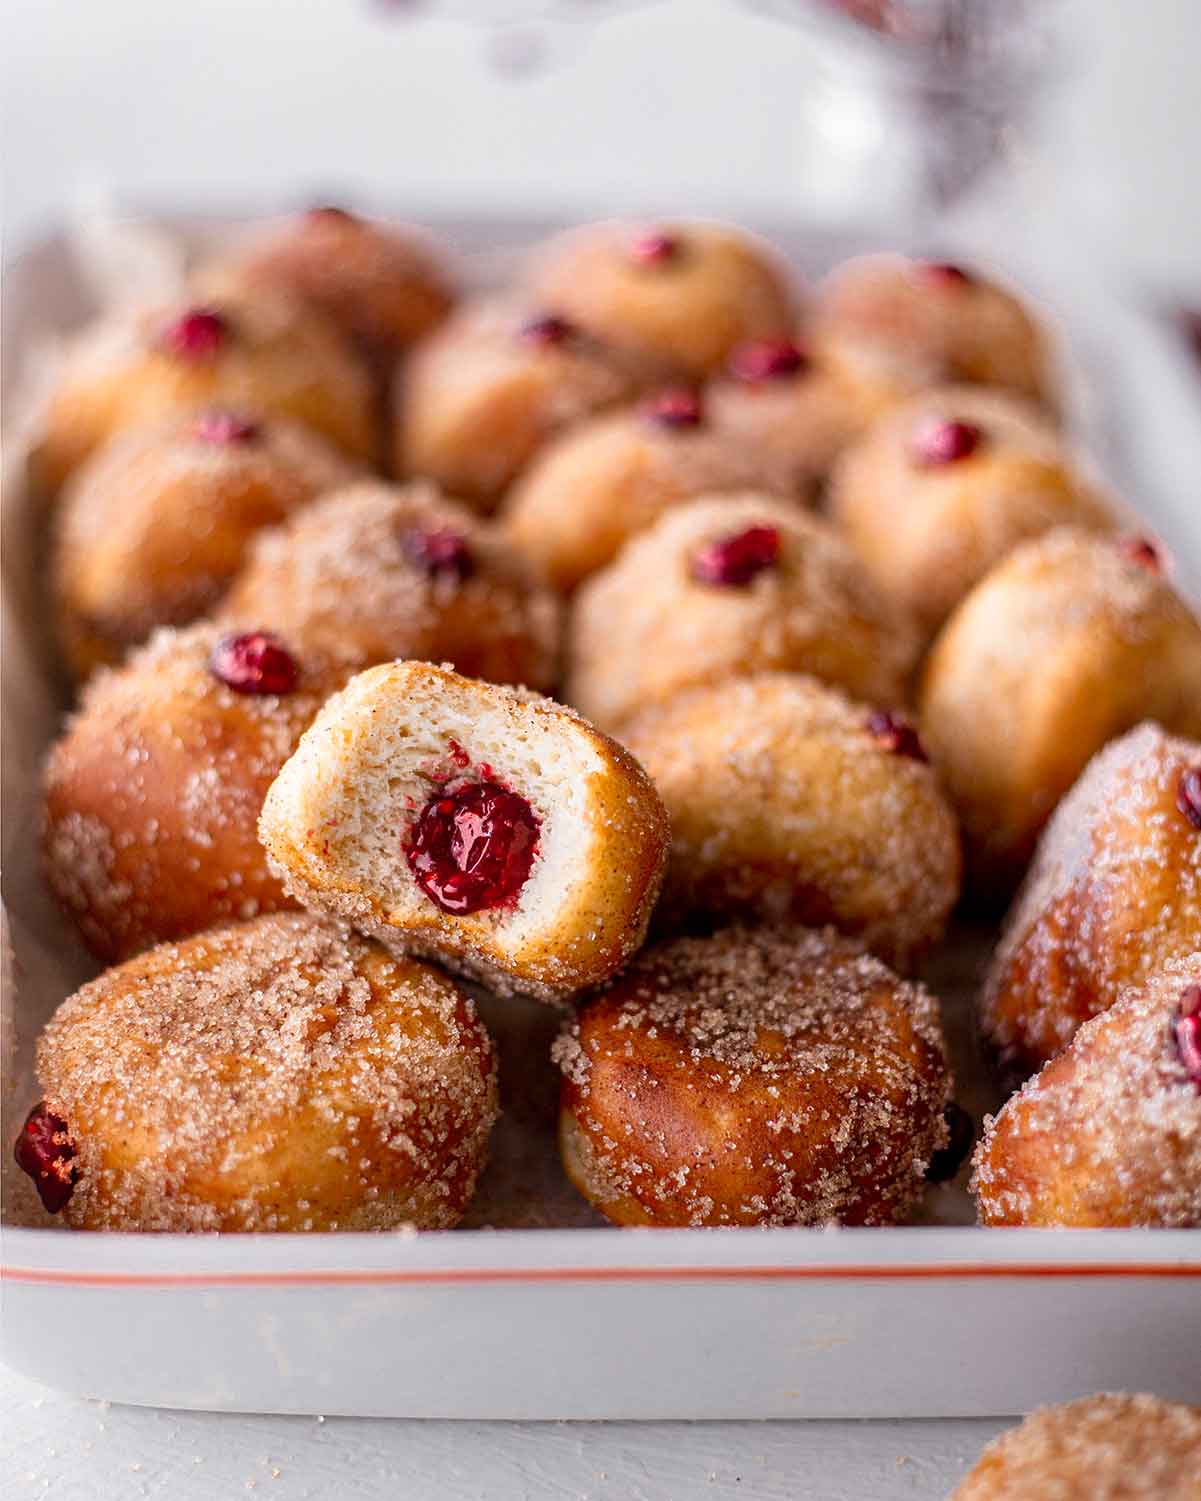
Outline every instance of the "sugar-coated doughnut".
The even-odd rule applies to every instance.
[[[608,728],[687,687],[772,669],[802,672],[839,686],[858,697],[886,704],[903,703],[918,650],[918,635],[906,615],[880,599],[851,550],[833,528],[786,501],[750,494],[700,499],[674,509],[628,543],[613,564],[593,576],[578,591],[571,610],[567,698],[591,720]]]
[[[559,1141],[568,1176],[595,1207],[617,1224],[658,1226],[888,1224],[903,1219],[920,1199],[931,1155],[945,1143],[944,1113],[950,1086],[936,1001],[833,932],[784,927],[723,930],[709,937],[677,939],[651,948],[568,1023],[553,1052],[563,1074]]]
[[[960,859],[956,823],[912,727],[899,715],[852,702],[837,691],[804,677],[766,673],[686,691],[629,721],[622,738],[647,769],[667,807],[672,827],[672,849],[659,917],[664,928],[693,918],[726,919],[736,915],[834,925],[904,970],[940,938],[959,891]]]
[[[785,270],[769,247],[734,227],[704,222],[684,222],[658,225],[612,222],[585,225],[558,237],[536,255],[532,276],[533,293],[547,305],[617,347],[667,363],[687,377],[701,378],[717,369],[736,345],[750,339],[788,335],[795,322],[794,299]]]
[[[539,580],[525,557],[496,529],[421,481],[397,487],[365,480],[326,496],[282,527],[262,534],[252,546],[247,563],[225,598],[218,617],[232,628],[252,628],[265,622],[303,651],[313,650],[363,666],[403,657],[449,663],[466,675],[544,689],[553,688],[558,674],[560,610],[557,596]]]
[[[251,537],[264,527],[283,520],[322,492],[349,482],[355,467],[315,433],[284,418],[263,418],[226,408],[209,408],[118,433],[79,468],[65,489],[57,515],[53,569],[64,651],[77,676],[85,676],[96,666],[116,661],[160,625],[185,625],[212,607],[237,572]]]
[[[1100,528],[1111,524],[1108,510],[1068,457],[1057,434],[1036,411],[1005,393],[953,386],[921,393],[875,424],[841,456],[831,479],[829,513],[859,555],[874,583],[889,598],[913,612],[929,636],[971,588],[1019,543],[1064,523]]]
[[[50,886],[91,949],[106,961],[121,960],[158,941],[181,938],[216,923],[288,905],[281,886],[269,872],[255,830],[264,793],[330,691],[345,680],[346,670],[313,653],[294,654],[284,642],[262,632],[229,634],[219,625],[203,623],[178,631],[161,629],[120,668],[104,669],[88,683],[81,704],[47,758],[42,852]]]
[[[1112,1005],[1125,985],[1143,982],[1169,959],[1201,952],[1201,743],[1168,736],[1157,725],[1146,723],[1106,747],[1090,763],[1045,830],[1024,887],[1013,908],[983,988],[979,1017],[985,1041],[1007,1077],[1021,1077],[1060,1052],[1083,1022]]]
[[[376,943],[309,915],[280,913],[157,947],[88,983],[60,1006],[38,1042],[37,1071],[44,1098],[27,1121],[17,1148],[47,1203],[76,1229],[134,1231],[284,1231],[446,1228],[455,1224],[471,1197],[497,1113],[495,1051],[468,998],[446,975],[422,963],[393,956]]]
[[[956,610],[926,662],[919,698],[921,732],[961,819],[973,887],[984,894],[1004,894],[1019,880],[1046,820],[1097,749],[1146,718],[1156,720],[1171,732],[1201,738],[1201,626],[1169,584],[1159,554],[1149,544],[1064,528],[1023,545],[985,579]]]
[[[1033,1412],[1024,1422],[992,1441],[954,1493],[952,1501],[1111,1501],[1197,1501],[1201,1487],[1201,1407],[1166,1402],[1153,1395],[1101,1394]]]
[[[274,869],[303,904],[340,915],[406,951],[434,956],[506,993],[519,991],[553,1001],[609,978],[642,943],[666,859],[668,831],[662,803],[642,768],[624,749],[560,705],[422,663],[398,662],[361,672],[328,704],[272,786],[264,804],[259,830]]]

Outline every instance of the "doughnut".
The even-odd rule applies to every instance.
[[[869,700],[903,702],[920,643],[906,615],[881,602],[841,535],[787,501],[751,495],[699,499],[670,511],[626,544],[616,561],[587,580],[574,598],[569,634],[567,699],[589,718],[607,728],[687,687],[774,669],[803,672]]]
[[[464,304],[439,330],[413,350],[394,394],[393,466],[396,473],[425,476],[482,512],[493,512],[507,488],[549,438],[582,419],[632,398],[649,379],[649,373],[557,314],[510,295]]]
[[[794,492],[786,468],[774,456],[746,446],[710,423],[700,394],[681,388],[668,388],[648,394],[636,407],[586,420],[547,444],[509,492],[501,516],[513,540],[563,592],[571,592],[584,578],[612,561],[626,541],[672,507],[706,493],[751,490],[790,498]]]
[[[1072,466],[1057,435],[1036,412],[1004,393],[954,386],[922,393],[877,422],[836,463],[829,490],[829,513],[859,555],[874,584],[889,599],[913,612],[929,638],[968,591],[1019,543],[1066,522],[1099,530],[1111,523],[1107,510]]]
[[[1091,1227],[1142,1226],[1201,1227],[1201,926],[1196,926],[1189,956],[1168,962],[1158,973],[1125,989],[1107,1010],[1080,1025],[1069,1044],[1011,1096],[995,1118],[988,1118],[975,1156],[972,1186],[982,1224]]]
[[[53,573],[64,653],[77,676],[84,677],[96,666],[113,663],[162,625],[185,625],[215,605],[239,567],[251,536],[265,526],[281,521],[322,492],[350,482],[355,468],[316,434],[286,419],[261,419],[225,408],[208,408],[116,434],[86,461],[67,484],[55,520]]]
[[[1168,583],[1160,555],[1150,544],[1064,528],[1023,545],[981,582],[954,613],[926,661],[918,697],[921,732],[963,826],[971,885],[981,896],[1006,895],[1020,878],[1047,818],[1098,749],[1144,719],[1156,719],[1168,731],[1201,739],[1201,626]]]
[[[937,1003],[923,988],[905,982],[829,929],[734,927],[706,937],[683,937],[653,946],[567,1023],[552,1052],[561,1071],[560,1150],[569,1179],[596,1208],[617,1225],[663,1226],[890,1224],[905,1219],[921,1197],[930,1159],[947,1139],[943,1115],[950,1087]]]
[[[1168,736],[1157,724],[1145,723],[1099,752],[1061,804],[1042,836],[1031,870],[1009,917],[982,992],[980,1014],[982,1034],[1005,1076],[1020,1078],[1056,1055],[1086,1020],[1111,1006],[1124,986],[1141,983],[1169,959],[1201,951],[1201,743]]]
[[[428,663],[397,662],[361,672],[326,706],[267,792],[259,830],[273,869],[304,906],[341,915],[400,950],[434,957],[508,995],[519,991],[547,1001],[560,1000],[611,976],[641,944],[661,881],[668,845],[667,821],[659,798],[643,770],[626,751],[570,711],[544,698],[468,679]]]
[[[739,917],[831,925],[856,937],[886,961],[907,971],[940,937],[959,891],[960,861],[956,824],[913,728],[898,714],[857,704],[825,685],[795,675],[764,673],[689,690],[635,717],[623,728],[623,740],[646,768],[666,805],[673,829],[671,854],[658,921],[664,929],[692,920]]]
[[[526,561],[496,529],[421,481],[398,487],[367,480],[326,496],[281,527],[259,536],[218,614],[231,627],[253,628],[264,621],[298,647],[349,660],[359,667],[402,657],[447,662],[468,675],[549,690],[558,672],[560,610],[557,595],[541,584]]]
[[[50,1210],[76,1229],[172,1232],[438,1229],[454,1226],[471,1198],[498,1109],[494,1049],[466,994],[443,973],[306,913],[276,913],[154,948],[87,983],[60,1006],[38,1042],[36,1074],[44,1095],[23,1129],[18,1150]]]
[[[668,364],[685,378],[700,379],[719,368],[736,345],[746,340],[787,335],[795,323],[795,305],[787,273],[770,247],[734,227],[695,221],[655,226],[611,221],[582,226],[556,238],[536,256],[530,280],[535,298],[615,347]]]
[[[88,681],[80,705],[49,754],[44,775],[43,856],[50,887],[94,954],[111,963],[156,943],[186,936],[218,923],[289,905],[255,837],[262,797],[326,697],[348,674],[311,652],[301,658],[268,632],[227,633],[219,624],[202,623],[177,631],[163,628],[118,668],[104,669]]]
[[[785,466],[797,495],[810,499],[817,497],[838,455],[866,429],[876,414],[860,389],[815,356],[804,339],[775,338],[746,342],[733,350],[726,369],[707,386],[706,398],[716,426],[747,446],[772,454]]]
[[[953,1495],[952,1501],[1115,1501],[1197,1501],[1201,1471],[1201,1407],[1166,1402],[1152,1395],[1100,1394],[1057,1406],[1040,1409],[990,1443]]]
[[[306,212],[263,224],[198,274],[199,286],[222,286],[242,290],[249,296],[282,295],[314,311],[337,327],[358,353],[380,372],[389,370],[396,357],[435,328],[449,313],[454,297],[437,254],[421,231],[359,216],[336,206],[316,206]]]
[[[356,460],[371,459],[376,446],[372,388],[367,373],[336,332],[322,317],[282,298],[224,290],[202,299],[118,312],[90,326],[68,350],[44,416],[40,438],[29,458],[38,488],[52,496],[87,457],[119,430],[211,406],[294,420],[309,427]]]
[[[955,382],[1001,388],[1054,410],[1057,402],[1053,363],[1044,333],[1017,297],[979,272],[950,262],[915,259],[885,252],[858,257],[837,266],[821,283],[812,313],[811,336],[818,354],[855,383],[880,410],[925,388]]]

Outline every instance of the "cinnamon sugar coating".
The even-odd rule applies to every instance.
[[[161,940],[180,938],[218,923],[290,905],[268,867],[255,833],[263,795],[328,694],[345,679],[347,669],[310,652],[298,659],[299,679],[293,692],[279,696],[235,692],[215,677],[207,664],[224,628],[204,622],[181,631],[160,630],[121,667],[101,670],[87,685],[80,704],[48,756],[44,775],[43,858],[50,886],[92,951],[111,963]]]
[[[1043,825],[1097,750],[1145,719],[1155,720],[1170,732],[1201,739],[1201,626],[1164,575],[1132,558],[1119,540],[1064,527],[1019,548],[972,592],[953,616],[926,662],[919,697],[919,717],[923,736],[962,821],[972,884],[983,893],[1008,893],[1022,875]]]
[[[371,941],[305,914],[277,914],[202,934],[182,944],[160,946],[91,981],[59,1007],[38,1044],[37,1069],[48,1105],[68,1123],[80,1175],[62,1216],[74,1228],[137,1231],[385,1230],[404,1225],[441,1229],[454,1225],[470,1199],[497,1111],[495,1055],[469,998],[448,978],[428,966],[391,956]]]
[[[651,947],[567,1024],[553,1050],[563,1075],[560,1141],[567,1172],[581,1192],[615,1223],[626,1225],[724,1225],[889,1224],[905,1218],[921,1196],[930,1155],[946,1142],[943,1112],[950,1090],[937,1004],[922,988],[899,981],[886,967],[831,931],[784,927],[753,930],[731,928],[705,938],[682,938]]]
[[[959,890],[960,859],[956,824],[931,767],[873,732],[872,710],[813,680],[785,674],[762,673],[684,692],[628,722],[622,737],[651,774],[672,822],[672,853],[657,922],[667,930],[690,917],[754,917],[834,925],[905,970],[940,937]]]
[[[1148,722],[1106,747],[1091,762],[1044,832],[1025,884],[1014,905],[982,991],[980,1017],[984,1038],[1010,1071],[1029,1072],[1065,1048],[1080,1024],[1111,1006],[1126,985],[1142,983],[1168,960],[1201,952],[1201,831],[1180,807],[1181,780],[1192,767],[1201,767],[1201,743],[1169,736]]]
[[[981,1222],[988,1225],[1132,1226],[1201,1227],[1201,1081],[1190,1077],[1174,1034],[1189,987],[1201,984],[1201,939],[1186,957],[1169,961],[1155,976],[1127,988],[1109,1010],[1082,1024],[1070,1044],[1009,1100],[995,1118],[988,1118],[975,1157],[972,1183]]]
[[[232,626],[251,628],[266,622],[305,651],[312,650],[362,666],[400,658],[449,662],[466,675],[546,689],[553,687],[558,673],[560,614],[558,601],[519,552],[496,529],[421,481],[396,487],[365,480],[328,495],[284,526],[259,536],[242,571],[223,602],[218,618]],[[422,561],[422,537],[444,534],[461,543],[461,566],[440,568]]]
[[[1106,1393],[1035,1411],[1022,1423],[991,1442],[955,1492],[952,1501],[1122,1501],[1196,1501],[1201,1492],[1201,1407],[1166,1402],[1152,1395]]]

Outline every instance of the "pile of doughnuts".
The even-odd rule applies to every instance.
[[[15,1147],[47,1210],[82,1229],[226,1231],[449,1228],[469,1207],[498,1111],[497,1049],[475,1006],[526,995],[564,1010],[555,1046],[562,1170],[598,1213],[619,1226],[892,1225],[918,1215],[930,1185],[967,1176],[975,1125],[958,1106],[938,1000],[921,981],[961,904],[978,916],[1014,899],[980,996],[979,1037],[1007,1098],[978,1143],[972,1180],[982,1224],[1201,1225],[1201,625],[1176,591],[1163,547],[1133,530],[1062,434],[1054,358],[1042,321],[1018,294],[975,269],[893,254],[860,258],[805,289],[773,248],[734,227],[700,222],[588,224],[535,249],[507,286],[460,293],[446,253],[421,232],[326,207],[261,227],[202,266],[174,301],[100,320],[67,351],[29,466],[51,550],[51,614],[78,696],[45,763],[44,873],[67,918],[107,969],[58,1007],[36,1049],[40,1092]]]

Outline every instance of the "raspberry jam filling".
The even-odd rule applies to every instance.
[[[692,576],[700,583],[717,586],[746,586],[761,573],[775,566],[779,561],[781,546],[780,534],[776,528],[755,525],[744,531],[709,543],[696,554],[692,561]]]
[[[358,222],[357,217],[346,209],[333,204],[316,204],[307,211],[307,218],[317,223],[340,224],[350,225]]]
[[[1201,1091],[1201,985],[1190,985],[1184,992],[1181,999],[1179,1014],[1173,1023],[1173,1034],[1178,1054],[1191,1081]]]
[[[974,283],[974,277],[959,265],[950,262],[932,261],[919,262],[919,269],[923,276],[932,282],[949,287],[965,287]]]
[[[297,661],[277,637],[269,633],[259,631],[226,636],[217,642],[210,657],[209,667],[214,676],[235,692],[256,695],[281,695],[289,693],[296,685],[299,673]]]
[[[1201,829],[1201,765],[1188,768],[1181,773],[1177,789],[1177,807],[1195,828]]]
[[[432,577],[442,575],[462,580],[472,574],[474,563],[469,544],[464,536],[449,527],[413,528],[402,535],[402,547],[409,560]]]
[[[540,822],[525,799],[493,782],[478,782],[440,793],[429,801],[409,833],[404,852],[420,889],[442,910],[459,915],[505,906],[515,901],[529,875],[537,845]]]
[[[980,428],[971,423],[937,418],[931,418],[922,423],[914,433],[911,444],[911,456],[920,467],[940,467],[965,459],[975,452],[980,445],[983,436]]]
[[[799,345],[789,339],[765,339],[740,345],[730,358],[730,370],[735,378],[751,384],[791,377],[803,372],[808,366],[807,354]]]
[[[954,1178],[971,1149],[975,1138],[975,1125],[971,1116],[957,1104],[952,1102],[944,1110],[944,1117],[949,1133],[948,1145],[932,1153],[926,1176],[927,1180],[934,1183],[944,1183]]]
[[[629,252],[631,259],[639,265],[650,266],[663,266],[674,262],[681,254],[683,247],[679,237],[662,231],[646,233],[640,236],[631,243]]]
[[[189,360],[205,360],[213,357],[219,352],[230,333],[230,326],[226,317],[215,309],[195,308],[186,312],[162,330],[159,343],[167,352]]]
[[[1118,539],[1118,550],[1125,559],[1153,573],[1158,574],[1163,572],[1163,560],[1160,550],[1152,540],[1144,536],[1129,536]]]
[[[560,346],[575,335],[575,328],[568,320],[556,314],[550,313],[532,319],[523,325],[518,336],[523,343],[538,348]]]
[[[868,732],[886,751],[925,763],[928,758],[916,729],[902,716],[887,710],[877,710],[870,715],[867,725]]]
[[[703,419],[703,407],[699,393],[687,387],[672,387],[653,394],[645,399],[641,406],[641,412],[648,421],[670,429],[681,429],[699,426]]]
[[[43,1102],[34,1107],[29,1114],[13,1148],[16,1164],[32,1179],[45,1209],[52,1214],[60,1211],[71,1197],[78,1171],[69,1165],[77,1153],[69,1140],[66,1122],[49,1111]]]
[[[192,435],[199,441],[217,446],[252,443],[258,439],[261,430],[257,423],[232,411],[215,409],[199,413],[192,426]]]

